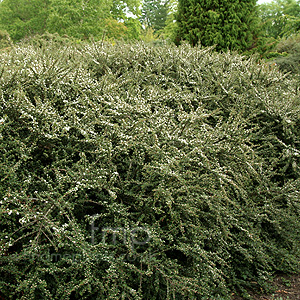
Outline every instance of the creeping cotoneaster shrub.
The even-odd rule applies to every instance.
[[[22,45],[0,55],[0,202],[1,208],[0,238],[0,296],[6,299],[229,299],[233,290],[244,291],[253,284],[264,289],[274,272],[299,272],[300,227],[299,212],[300,99],[298,83],[266,65],[258,65],[255,60],[232,54],[217,54],[211,49],[184,45],[179,47],[167,46],[152,47],[144,44],[86,44],[79,47],[57,45],[49,41],[41,46]]]

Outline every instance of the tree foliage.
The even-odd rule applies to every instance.
[[[84,1],[80,0],[73,1],[67,0],[51,0],[51,5],[49,17],[47,20],[47,28],[49,32],[54,33],[56,32],[61,35],[65,34],[71,36],[79,38],[88,38],[89,36],[100,37],[103,33],[104,21],[109,11],[109,7],[107,6],[105,1],[99,0]]]
[[[163,29],[166,25],[166,23],[168,12],[168,5],[169,1],[153,0],[144,0],[143,3],[141,16],[140,20],[143,25],[151,28],[156,32]]]
[[[128,0],[124,1],[120,0],[113,0],[110,4],[110,8],[111,16],[115,19],[119,21],[121,20],[125,20],[132,17],[137,18],[139,17],[141,12],[140,11],[141,1],[139,0]],[[130,15],[130,17],[127,16]]]
[[[263,35],[270,38],[279,39],[285,36],[288,36],[300,30],[300,1],[292,0],[273,0],[272,2],[259,5],[259,16],[261,20],[261,27]]]
[[[32,36],[36,34],[44,34],[45,32],[56,33],[63,35],[67,35],[79,39],[86,39],[92,36],[96,39],[102,38],[105,30],[108,37],[113,37],[120,36],[121,32],[131,38],[136,38],[139,32],[137,22],[133,20],[139,18],[139,1],[135,0],[120,1],[112,0],[107,1],[101,0],[77,0],[73,1],[67,0],[49,0],[45,1],[39,0],[30,1],[26,0],[4,0],[0,5],[0,28],[8,31],[14,41],[18,41],[25,37]],[[131,17],[127,17],[127,13],[131,13]]]
[[[0,28],[8,31],[10,35],[13,40],[19,40],[22,38],[35,34],[40,34],[46,31],[46,24],[49,13],[49,8],[50,0],[5,0],[0,3]]]
[[[19,46],[0,55],[0,195],[0,296],[11,299],[186,299],[229,299],[232,290],[245,288],[255,282],[263,288],[274,271],[290,272],[299,270],[300,156],[299,83],[264,64],[258,65],[255,59],[229,54],[218,54],[209,49],[185,45],[152,47],[142,44],[133,45],[100,43],[63,47],[50,41],[36,47],[29,45]]]
[[[179,0],[177,16],[178,29],[177,40],[177,44],[181,40],[186,40],[194,46],[199,42],[205,46],[209,46],[216,45],[216,50],[245,50],[252,46],[254,41],[256,4],[255,0],[242,1],[238,0],[232,1],[223,1],[213,0],[209,1],[203,0]]]

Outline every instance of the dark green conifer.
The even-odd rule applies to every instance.
[[[216,45],[217,50],[240,50],[244,51],[252,46],[254,42],[256,0],[183,0],[179,0],[177,18],[178,25],[177,44],[182,40],[186,40],[194,46],[199,42],[204,46],[209,46]]]

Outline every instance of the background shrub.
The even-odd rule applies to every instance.
[[[232,54],[216,54],[209,48],[192,48],[188,45],[151,47],[144,44],[88,44],[75,47],[50,43],[38,46],[24,45],[0,56],[2,67],[0,85],[0,160],[1,234],[0,295],[9,299],[209,299],[229,299],[232,289],[242,290],[254,281],[264,288],[274,272],[299,272],[299,132],[300,124],[298,83],[268,65],[258,65],[254,59]]]
[[[281,71],[285,72],[289,72],[293,75],[298,74],[300,74],[300,35],[296,34],[287,38],[283,38],[277,45],[271,54],[274,54],[272,55],[268,54],[268,57],[272,57],[270,56],[276,57],[271,61],[276,63]]]
[[[13,43],[12,42],[10,37],[7,31],[3,30],[0,30],[0,49],[7,48],[7,47],[11,47]]]

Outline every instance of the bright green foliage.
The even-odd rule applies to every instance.
[[[111,18],[107,18],[105,21],[105,39],[112,41],[110,40],[122,39],[126,41],[131,40],[139,40],[140,38],[142,27],[138,19],[136,18],[129,17],[125,19],[127,20],[118,21],[115,19]]]
[[[19,40],[24,37],[45,32],[46,28],[46,21],[48,17],[49,0],[3,0],[0,4],[0,28],[8,31],[10,35],[13,40]]]
[[[140,38],[142,27],[140,21],[136,18],[128,17],[125,22],[125,26],[127,27],[126,38],[130,40],[139,40]]]
[[[163,30],[163,35],[168,39],[172,41],[173,41],[176,39],[177,31],[177,26],[176,17],[178,2],[177,0],[169,0],[168,3],[167,7],[168,9],[168,14],[167,16],[165,25],[166,25]]]
[[[30,37],[37,34],[44,34],[45,32],[56,33],[63,35],[67,35],[79,39],[86,39],[92,36],[96,39],[101,39],[104,33],[105,27],[109,27],[106,33],[109,38],[118,36],[123,33],[125,39],[135,38],[139,35],[138,18],[140,13],[139,8],[140,2],[136,0],[119,1],[93,0],[85,1],[87,0],[48,0],[44,1],[40,0],[4,0],[0,5],[0,29],[7,30],[14,41],[18,41],[26,37]],[[132,17],[127,17],[126,12],[131,13]]]
[[[121,38],[125,40],[138,40],[140,36],[141,29],[141,25],[139,19],[141,13],[140,9],[141,1],[139,0],[127,0],[125,1],[115,0],[111,1],[110,8],[110,16],[109,20],[111,25],[115,24],[116,26],[110,26],[110,30],[109,32],[106,19],[106,33],[107,37],[112,38]],[[123,34],[120,35],[121,31],[120,30],[122,26],[124,30]]]
[[[260,5],[258,10],[261,21],[261,33],[265,36],[271,38],[278,39],[284,36],[288,36],[300,30],[300,1],[292,0],[274,0],[271,2]]]
[[[155,32],[162,30],[166,25],[167,16],[168,12],[168,2],[170,1],[152,0],[144,0],[143,3],[142,10],[142,14],[140,20],[141,22],[144,26],[152,28]]]
[[[119,39],[126,36],[127,28],[123,23],[111,18],[105,20],[105,33],[109,39]]]
[[[51,0],[44,1],[40,0],[4,0],[0,5],[0,27],[7,30],[10,34],[13,40],[17,41],[23,38],[37,34],[42,34],[48,31],[52,33],[66,34],[78,38],[86,38],[91,35],[97,37],[102,34],[104,18],[109,11],[108,5],[106,5],[104,1],[98,0],[85,1]]]
[[[208,0],[179,0],[177,17],[178,27],[177,44],[182,40],[187,40],[190,44],[195,45],[199,42],[205,46],[211,46],[216,45],[216,50],[246,50],[253,45],[254,41],[256,0]]]
[[[124,1],[120,0],[113,0],[111,1],[110,2],[110,10],[111,16],[115,19],[119,21],[122,20],[126,20],[129,18],[128,15],[131,15],[131,17],[137,18],[139,17],[141,12],[140,9],[141,4],[141,0],[128,0]]]
[[[255,60],[236,55],[214,53],[212,49],[184,46],[177,47],[96,43],[79,47],[60,47],[49,42],[42,47],[20,46],[0,55],[0,215],[0,296],[9,299],[154,299],[229,299],[233,288],[241,289],[256,282],[262,287],[274,271],[290,272],[299,271],[300,211],[300,113],[299,84],[266,65],[257,65]],[[111,229],[116,228],[114,244]],[[92,231],[91,224],[100,229]]]
[[[47,20],[47,30],[52,33],[57,33],[61,35],[66,34],[77,38],[84,39],[88,38],[89,36],[93,36],[98,39],[103,33],[104,21],[109,12],[109,8],[104,0],[92,0],[88,1],[76,0],[51,0],[51,8],[49,16]]]

